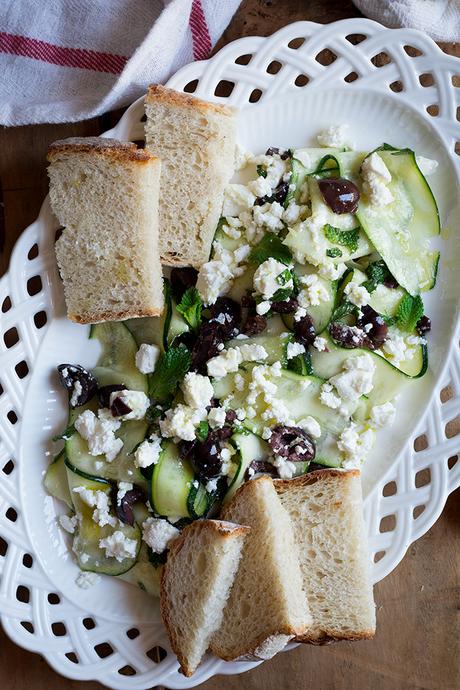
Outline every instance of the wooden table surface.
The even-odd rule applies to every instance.
[[[287,654],[281,654],[250,672],[239,676],[214,678],[200,686],[204,690],[353,690],[404,690],[420,689],[446,690],[460,687],[459,573],[460,569],[460,491],[452,494],[440,519],[426,535],[410,547],[403,561],[393,573],[375,587],[378,626],[375,640],[320,647],[302,646]],[[0,130],[0,276],[7,270],[11,250],[19,234],[36,216],[47,190],[45,156],[48,143],[61,137],[95,135],[109,128],[119,117],[121,113],[112,113],[88,121],[74,124],[31,126]],[[285,0],[281,2],[243,0],[239,9],[217,47],[245,35],[268,35],[290,22],[306,19],[324,23],[360,14],[349,0]],[[95,690],[101,686],[94,682],[78,683],[58,677],[39,656],[19,649],[0,631],[0,688],[11,690],[62,690],[66,689]],[[442,44],[445,51],[460,56],[458,45]]]

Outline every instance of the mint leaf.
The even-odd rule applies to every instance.
[[[377,285],[389,281],[394,284],[398,284],[389,270],[386,264],[383,260],[379,260],[369,264],[366,270],[366,273],[369,279],[368,283],[373,283],[372,289],[366,286],[369,292],[371,292],[376,289]]]
[[[359,308],[355,305],[348,301],[344,301],[343,303],[336,308],[333,312],[331,317],[330,322],[339,320],[343,318],[348,315],[352,314],[356,316],[359,310]]]
[[[291,280],[292,280],[292,275],[290,270],[289,269],[285,269],[284,271],[277,276],[276,281],[279,285],[283,286]]]
[[[412,331],[415,329],[417,323],[424,314],[424,306],[421,297],[418,295],[414,297],[408,294],[402,298],[402,299],[398,307],[396,315],[396,321],[397,325],[401,330]]]
[[[327,249],[326,252],[326,256],[333,258],[341,257],[342,255],[342,251],[338,248],[333,248],[331,249]]]
[[[196,287],[190,287],[185,292],[180,302],[176,307],[177,311],[182,315],[185,321],[192,330],[197,331],[201,323],[202,301]]]
[[[292,254],[288,247],[284,245],[281,239],[273,233],[267,233],[258,244],[254,246],[249,255],[249,261],[254,264],[259,265],[268,259],[273,258],[285,264],[289,264],[292,259]]]
[[[291,297],[293,290],[292,286],[288,288],[281,288],[276,291],[271,298],[272,303],[273,302],[283,302],[287,300]]]
[[[196,437],[199,442],[203,442],[207,439],[209,432],[209,426],[208,422],[204,421],[203,421],[198,424],[198,425],[196,429]]]
[[[259,164],[256,169],[257,173],[257,175],[262,177],[265,178],[267,177],[267,172],[265,168],[261,165]]]
[[[313,371],[311,361],[311,357],[309,351],[301,354],[297,355],[288,361],[287,365],[287,369],[297,374],[304,376],[313,375]]]
[[[359,228],[355,228],[348,231],[344,231],[329,224],[326,224],[324,228],[324,232],[327,239],[333,244],[337,244],[345,247],[352,253],[358,248]]]
[[[154,372],[150,377],[149,393],[157,402],[167,402],[172,396],[177,386],[184,378],[191,365],[191,352],[183,345],[172,346],[160,356]]]

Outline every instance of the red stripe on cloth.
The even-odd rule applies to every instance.
[[[128,59],[127,57],[85,49],[61,47],[47,42],[19,35],[15,35],[0,31],[0,52],[26,57],[56,65],[116,74],[122,71]]]
[[[189,22],[192,36],[193,54],[195,60],[199,60],[206,59],[210,54],[212,47],[211,39],[209,33],[203,8],[200,0],[193,0]]]

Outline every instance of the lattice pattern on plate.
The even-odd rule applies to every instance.
[[[207,660],[192,680],[177,674],[177,664],[156,621],[151,627],[122,626],[108,618],[88,614],[83,602],[72,602],[53,591],[52,584],[34,556],[34,548],[22,522],[17,461],[17,448],[24,398],[43,335],[54,312],[50,283],[55,275],[53,244],[56,226],[46,201],[36,222],[23,233],[14,250],[9,271],[0,282],[1,331],[0,352],[0,605],[2,623],[9,636],[23,647],[41,653],[58,672],[75,679],[96,679],[109,687],[140,689],[160,684],[173,688],[192,687],[216,673],[236,674],[254,666],[253,662],[226,664],[214,659]],[[241,39],[225,47],[210,61],[193,63],[179,71],[168,84],[207,99],[247,108],[261,99],[275,99],[304,88],[320,89],[339,85],[390,93],[413,106],[433,121],[458,171],[459,165],[455,152],[459,141],[460,71],[458,61],[442,53],[432,41],[414,30],[384,30],[380,25],[360,18],[323,26],[305,22],[290,25],[267,39],[255,37]],[[419,428],[396,463],[367,497],[365,509],[371,551],[374,559],[373,574],[376,583],[399,563],[410,543],[426,532],[440,514],[449,492],[460,485],[458,422],[460,413],[460,358],[456,339],[443,378]],[[110,135],[125,139],[142,138],[142,99],[131,106]]]

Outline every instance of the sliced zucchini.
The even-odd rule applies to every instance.
[[[73,508],[73,504],[68,485],[66,467],[64,459],[64,448],[62,450],[52,463],[49,465],[44,478],[44,485],[49,494],[59,500],[63,501],[69,508]]]
[[[80,516],[78,526],[73,544],[73,549],[76,555],[79,567],[83,570],[114,576],[123,574],[132,568],[136,563],[141,545],[141,531],[137,523],[132,527],[126,524],[119,524],[115,529],[109,525],[101,527],[92,519],[93,509],[81,500],[80,495],[72,490],[77,487],[82,486],[89,490],[111,492],[111,486],[108,482],[97,482],[86,479],[67,468],[67,473],[69,488],[76,513]],[[125,558],[121,562],[113,557],[107,557],[104,550],[99,547],[100,540],[109,536],[116,531],[121,531],[125,538],[136,541],[136,555],[132,558]]]
[[[160,597],[160,585],[163,568],[162,566],[155,568],[149,561],[145,554],[146,550],[143,543],[138,560],[130,570],[120,576],[121,579],[133,585],[137,586],[151,596]]]
[[[99,340],[103,349],[97,365],[93,372],[100,385],[123,384],[129,389],[147,392],[148,388],[148,378],[138,370],[135,364],[135,356],[138,349],[135,339],[124,323],[120,322],[107,322],[91,326],[90,338]]]
[[[139,346],[144,343],[149,344],[153,344],[163,349],[163,341],[164,319],[163,315],[158,317],[147,317],[130,319],[123,322],[132,334],[138,347]]]
[[[439,212],[431,190],[417,164],[414,152],[408,149],[398,149],[384,145],[378,152],[391,174],[393,180],[387,185],[393,196],[393,201],[381,208],[372,205],[364,194],[361,196],[357,216],[364,231],[386,263],[389,269],[400,285],[413,295],[430,289],[435,286],[439,256],[439,252],[426,248],[427,241],[440,233]],[[366,155],[361,153],[347,153],[338,155],[342,176],[358,180],[360,167]]]
[[[206,491],[206,488],[199,482],[197,487],[192,484],[187,499],[187,507],[190,518],[197,519],[206,515],[211,507],[213,500],[213,494]]]
[[[238,464],[236,472],[230,484],[227,492],[225,496],[224,502],[228,502],[237,490],[245,481],[245,475],[247,470],[253,461],[262,460],[271,455],[271,451],[268,443],[253,433],[237,433],[232,436],[232,442],[238,452]]]
[[[163,445],[163,451],[153,471],[151,482],[151,501],[154,511],[161,516],[191,517],[188,506],[188,499],[194,479],[194,472],[189,462],[181,458],[176,444],[167,440]]]

